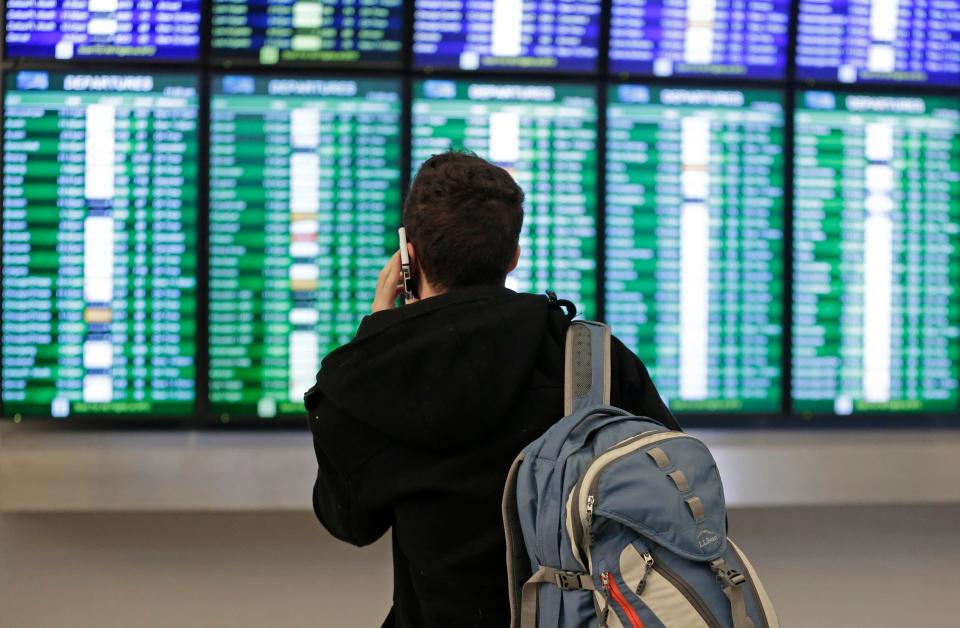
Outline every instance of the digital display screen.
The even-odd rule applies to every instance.
[[[897,82],[960,87],[960,0],[799,0],[799,13],[796,60],[798,78],[844,83]]]
[[[214,61],[264,65],[283,64],[365,65],[376,67],[399,67],[401,63],[403,20],[403,0],[212,0],[211,51]]]
[[[414,63],[419,68],[474,70],[525,70],[571,72],[596,72],[600,35],[601,0],[465,0],[452,2],[445,0],[415,0],[413,47]]]
[[[615,73],[649,76],[718,77],[741,77],[763,79],[783,79],[785,72],[789,33],[790,0],[612,0],[609,54],[610,72]]]
[[[13,58],[23,58],[57,60],[123,58],[150,60],[192,61],[197,59],[200,46],[201,0],[6,0],[5,25],[6,56]]]
[[[784,109],[780,92],[763,90],[690,89],[621,85],[609,89],[607,120],[607,150],[605,312],[615,334],[644,360],[659,390],[674,411],[779,411],[781,401]]]
[[[323,356],[353,338],[362,317],[370,313],[379,270],[398,246],[401,200],[401,89],[400,80],[313,79],[231,75],[213,79],[210,130],[210,274],[209,313],[210,403],[217,414],[268,417],[303,413],[303,395],[313,384]]]
[[[4,131],[2,357],[2,401],[5,415],[66,417],[87,414],[192,414],[195,395],[197,226],[197,128],[199,104],[196,80],[188,75],[112,74],[57,74],[22,70],[6,76]]]
[[[800,94],[796,116],[794,204],[793,305],[793,406],[798,412],[848,414],[860,412],[955,412],[960,404],[960,196],[960,103],[956,98],[843,94],[811,90]]]
[[[467,149],[509,171],[526,194],[524,224],[520,239],[521,255],[518,268],[507,277],[507,287],[520,292],[542,293],[552,289],[561,298],[573,301],[584,318],[595,317],[597,293],[596,264],[596,198],[599,192],[596,176],[598,114],[594,87],[574,84],[514,84],[437,80],[428,80],[415,83],[413,108],[412,173],[430,156],[452,149]]]

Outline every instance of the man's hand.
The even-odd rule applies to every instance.
[[[400,253],[398,250],[390,259],[382,269],[379,274],[376,291],[372,306],[373,313],[394,308],[401,291],[401,266]]]

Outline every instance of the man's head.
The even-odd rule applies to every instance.
[[[516,267],[519,251],[518,243],[523,220],[524,193],[507,171],[472,154],[459,152],[448,152],[432,157],[423,164],[413,182],[403,208],[403,221],[420,270],[433,287],[443,291],[478,285],[503,285],[506,275]]]

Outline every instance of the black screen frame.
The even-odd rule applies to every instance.
[[[209,148],[211,83],[216,75],[239,74],[305,77],[400,78],[402,95],[401,144],[401,199],[405,198],[412,177],[411,156],[412,97],[414,81],[432,78],[450,78],[469,81],[508,81],[518,83],[568,83],[593,85],[598,105],[597,138],[599,153],[597,161],[596,243],[597,295],[595,310],[600,320],[604,319],[606,194],[607,86],[626,83],[685,88],[756,88],[779,91],[783,97],[785,118],[784,179],[783,315],[781,341],[781,406],[779,412],[679,413],[677,418],[687,427],[737,429],[960,428],[960,403],[954,412],[923,413],[861,412],[849,416],[797,412],[792,409],[791,388],[793,221],[793,151],[796,96],[803,89],[819,89],[840,93],[894,94],[907,92],[919,96],[945,96],[960,99],[960,84],[956,87],[897,82],[841,83],[798,79],[796,61],[799,0],[792,0],[785,75],[782,79],[624,75],[610,72],[608,55],[611,0],[602,0],[601,29],[596,73],[561,73],[556,72],[500,70],[466,72],[452,69],[435,72],[415,67],[412,49],[414,0],[404,0],[403,42],[397,67],[387,68],[359,63],[349,66],[314,63],[282,63],[273,65],[229,64],[213,60],[210,55],[212,3],[202,2],[200,47],[197,60],[81,59],[66,61],[6,57],[5,22],[0,25],[0,61],[2,74],[24,70],[122,73],[193,74],[199,85],[198,153],[199,167],[197,207],[198,223],[196,393],[193,412],[188,415],[76,415],[63,420],[49,417],[24,417],[24,423],[51,425],[66,428],[178,429],[183,428],[219,429],[241,427],[245,429],[306,428],[307,415],[264,418],[233,415],[225,422],[212,411],[209,399],[209,348],[207,332],[209,308],[209,176]],[[0,125],[4,120],[4,98],[0,98]],[[4,167],[0,160],[0,179]]]

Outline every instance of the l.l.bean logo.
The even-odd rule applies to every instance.
[[[705,550],[717,544],[720,540],[719,535],[711,530],[705,529],[698,534],[698,546],[700,550]]]

